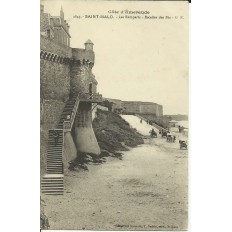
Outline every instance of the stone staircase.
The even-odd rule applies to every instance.
[[[57,129],[53,130],[49,130],[48,140],[47,161],[46,175],[43,178],[41,183],[41,187],[42,193],[46,194],[47,195],[62,195],[64,190],[64,185],[63,181],[64,177],[63,172],[63,162],[62,158],[63,152],[63,130],[61,129]],[[54,134],[54,132],[58,134],[58,141],[55,141]]]
[[[64,121],[70,121],[71,125],[69,126],[72,127],[72,124],[74,120],[77,109],[79,104],[79,100],[76,99],[78,98],[72,98],[68,100],[64,108],[58,124],[58,129],[63,129],[63,125]]]
[[[42,193],[46,194],[47,195],[63,195],[64,189],[64,175],[62,174],[46,174],[43,178],[41,183],[41,187]]]
[[[49,130],[48,139],[47,162],[46,175],[42,177],[41,185],[41,189],[43,194],[50,195],[63,195],[64,191],[64,179],[63,162],[64,134],[64,130],[71,131],[72,126],[74,121],[79,104],[79,98],[75,97],[68,100],[65,106],[59,121],[57,128],[53,130]],[[54,132],[59,134],[58,141],[55,141]]]
[[[46,168],[47,174],[63,174],[63,163],[62,159],[63,151],[63,130],[59,129],[55,129],[57,130],[49,130],[48,146],[47,155],[47,170]],[[58,142],[56,144],[53,136],[54,131],[59,134]]]

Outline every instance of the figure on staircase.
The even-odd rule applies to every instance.
[[[57,146],[59,139],[59,135],[58,131],[53,130],[55,131],[53,131],[53,136],[55,144],[55,146]]]

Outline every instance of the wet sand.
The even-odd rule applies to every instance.
[[[107,158],[107,162],[99,165],[88,164],[89,171],[81,171],[77,172],[69,171],[65,176],[64,182],[65,186],[65,191],[63,196],[50,196],[42,195],[42,199],[46,202],[45,212],[48,217],[51,229],[119,230],[187,230],[188,204],[188,155],[186,150],[180,150],[178,140],[174,143],[168,143],[165,138],[158,137],[157,139],[146,139],[144,144],[124,153],[122,160],[111,158]]]

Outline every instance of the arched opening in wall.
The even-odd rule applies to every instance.
[[[47,30],[47,36],[50,40],[51,37],[50,30]]]
[[[92,83],[89,83],[89,93],[91,96],[93,92],[93,88]]]

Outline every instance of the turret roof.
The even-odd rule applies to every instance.
[[[93,42],[89,39],[84,43],[87,44],[93,44]]]

